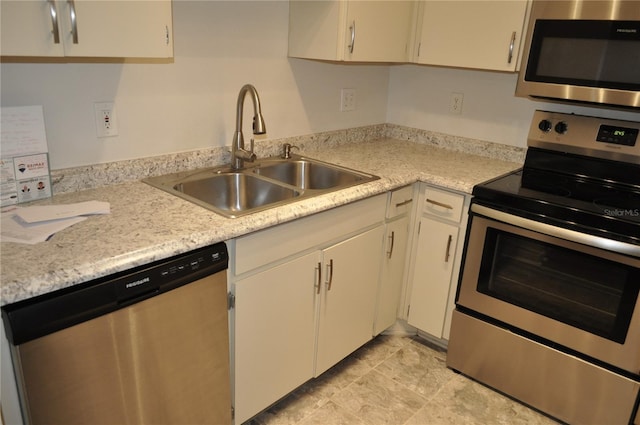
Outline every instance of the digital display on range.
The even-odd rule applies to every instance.
[[[609,143],[628,146],[635,146],[638,138],[639,128],[630,128],[618,127],[607,125],[601,125],[597,135],[596,141],[605,143]]]

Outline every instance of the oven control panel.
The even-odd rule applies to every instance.
[[[530,128],[528,139],[528,146],[602,158],[613,160],[640,164],[640,122],[618,120],[603,118],[536,110]]]

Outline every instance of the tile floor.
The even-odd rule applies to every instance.
[[[446,353],[415,337],[380,335],[318,378],[310,381],[248,422],[247,425],[424,425],[496,424],[515,425],[520,424],[535,425],[558,424],[553,420],[475,382],[446,368]]]

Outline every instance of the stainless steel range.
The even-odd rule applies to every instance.
[[[540,111],[536,111],[529,134],[527,156],[522,169],[476,186],[469,213],[469,223],[447,357],[448,366],[563,421],[582,424],[640,424],[639,402],[640,380],[640,123]]]

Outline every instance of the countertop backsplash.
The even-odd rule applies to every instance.
[[[314,151],[352,143],[356,143],[384,138],[388,138],[429,145],[434,147],[512,162],[523,163],[526,150],[522,148],[402,126],[391,124],[380,124],[368,126],[279,139],[255,140],[255,153],[260,158],[280,155],[284,142],[299,147],[300,151],[312,155]],[[55,170],[51,171],[53,194],[59,194],[79,191],[139,180],[149,177],[201,168],[226,165],[230,163],[230,147],[227,146],[144,158]]]

